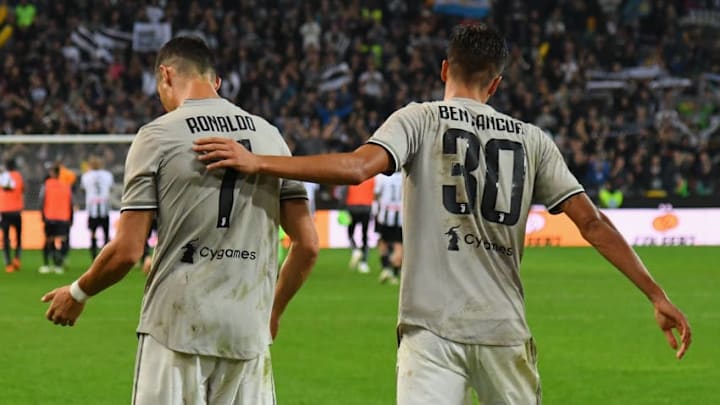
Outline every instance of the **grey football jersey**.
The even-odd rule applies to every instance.
[[[424,327],[443,337],[457,342],[493,345],[514,345],[523,343],[530,335],[525,316],[523,290],[519,274],[527,216],[533,202],[546,205],[553,211],[567,198],[583,190],[566,165],[554,142],[538,128],[495,111],[492,107],[469,99],[455,98],[446,102],[413,103],[395,112],[375,133],[369,142],[383,146],[393,158],[396,168],[404,170],[403,229],[405,251],[400,296],[399,323]]]
[[[157,210],[158,244],[144,294],[138,332],[147,333],[173,351],[239,359],[251,359],[264,352],[270,343],[269,320],[277,275],[277,251],[280,199],[307,198],[302,183],[262,175],[244,176],[232,170],[207,171],[191,148],[195,139],[207,136],[221,136],[237,140],[256,153],[271,155],[290,155],[289,149],[276,128],[260,117],[252,115],[222,98],[188,100],[176,110],[162,116],[141,128],[130,147],[126,162],[122,210]]]

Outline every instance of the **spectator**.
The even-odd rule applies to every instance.
[[[644,176],[647,180],[646,189],[661,195],[667,195],[667,191],[671,188],[671,185],[667,171],[662,167],[660,156],[654,155],[651,159],[649,166],[647,169],[647,174]]]
[[[437,62],[445,52],[447,29],[460,20],[435,13],[421,0],[345,2],[334,0],[289,3],[273,0],[258,2],[196,1],[188,0],[117,2],[55,2],[47,0],[17,0],[0,21],[0,102],[0,133],[135,133],[139,122],[146,122],[163,112],[154,97],[153,53],[132,50],[132,33],[136,22],[170,22],[173,34],[190,33],[201,37],[218,50],[218,68],[224,82],[222,95],[293,130],[284,132],[302,153],[348,147],[357,143],[392,111],[409,102],[443,97]],[[504,84],[492,101],[493,107],[539,125],[555,139],[573,172],[595,196],[605,180],[622,189],[626,197],[643,195],[652,183],[673,195],[678,185],[686,184],[688,196],[707,196],[720,191],[716,180],[720,155],[718,104],[720,97],[717,84],[702,73],[720,73],[720,44],[707,39],[720,35],[718,28],[702,27],[692,13],[709,2],[661,2],[647,9],[616,0],[568,1],[557,7],[545,2],[516,0],[494,3],[487,21],[500,27],[510,42],[511,55],[505,74],[513,86]],[[77,169],[89,150],[68,154],[65,147],[58,147],[69,168]],[[612,175],[622,154],[627,175]],[[36,151],[26,148],[20,157],[30,161]],[[605,156],[603,168],[596,165],[597,156]],[[0,159],[11,157],[9,149],[3,148]],[[27,177],[29,187],[43,179]],[[680,150],[682,157],[675,163],[673,151]],[[657,155],[661,165],[651,165]],[[117,160],[125,153],[116,151]]]
[[[383,89],[384,79],[382,73],[375,68],[375,61],[371,56],[367,61],[367,69],[358,77],[360,94],[373,102],[378,101],[383,95]]]
[[[588,172],[585,181],[583,182],[584,186],[590,190],[597,190],[604,184],[610,180],[610,166],[606,159],[602,156],[595,155],[590,158],[588,166]]]
[[[694,193],[698,195],[705,196],[711,195],[716,190],[716,186],[718,183],[716,165],[714,167],[707,152],[702,152],[695,169],[697,179],[694,185]]]
[[[322,31],[321,26],[315,20],[309,12],[306,16],[306,22],[301,26],[299,31],[302,36],[303,40],[303,49],[307,49],[311,47],[317,50],[321,49],[320,39]]]
[[[20,0],[19,4],[15,7],[16,23],[19,28],[24,29],[28,28],[33,24],[35,17],[37,11],[35,6],[31,4],[26,0]]]
[[[622,205],[624,197],[622,191],[613,187],[612,183],[605,183],[600,189],[598,200],[601,208],[620,208]]]

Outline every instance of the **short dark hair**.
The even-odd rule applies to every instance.
[[[16,170],[16,163],[14,158],[10,158],[6,160],[5,165],[7,170],[10,171]]]
[[[59,177],[60,171],[60,165],[56,163],[54,165],[53,163],[49,169],[49,173],[50,177]]]
[[[155,66],[156,73],[161,65],[171,65],[177,69],[179,73],[190,74],[198,74],[202,75],[211,74],[215,74],[213,53],[202,39],[196,37],[184,36],[180,36],[172,39],[163,45],[157,55]]]
[[[487,85],[495,77],[502,73],[508,58],[509,52],[503,36],[496,30],[482,23],[467,25],[459,25],[454,28],[450,38],[447,53],[447,59],[452,69],[453,75],[458,79],[466,83],[478,83],[482,86]]]

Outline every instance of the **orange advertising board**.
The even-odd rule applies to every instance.
[[[631,245],[638,246],[646,245],[659,246],[698,245],[715,246],[720,245],[720,234],[716,231],[720,226],[720,210],[716,208],[692,208],[674,209],[670,207],[661,207],[657,209],[613,209],[603,210],[604,214],[611,220],[620,233]],[[534,208],[529,215],[526,230],[525,244],[529,246],[589,246],[569,218],[565,214],[551,215],[543,208]]]
[[[23,249],[42,249],[44,242],[44,225],[40,211],[24,211],[22,214],[22,241]],[[77,211],[74,215],[74,221],[72,227],[70,240],[72,248],[87,248],[89,245],[89,240],[90,236],[87,227],[87,214],[83,211]],[[330,227],[329,223],[330,215],[330,211],[318,211],[315,216],[315,224],[318,231],[319,241],[321,247],[330,247]],[[111,212],[111,227],[110,232],[111,236],[115,234],[116,219],[119,214],[116,212]],[[11,246],[16,246],[15,239],[15,232],[11,229],[10,234]],[[3,246],[3,238],[0,238],[0,247]]]
[[[22,243],[23,249],[42,249],[45,242],[44,239],[44,225],[40,211],[24,211],[22,214]],[[11,246],[16,246],[15,239],[15,231],[11,229],[10,234]],[[0,239],[0,245],[2,245],[4,238]]]
[[[626,240],[633,245],[720,245],[720,218],[720,209],[681,209],[664,208],[660,209],[616,209],[602,211],[609,217]],[[552,215],[542,207],[533,207],[528,216],[525,240],[525,246],[589,246],[570,219],[564,214]],[[321,248],[343,248],[349,246],[347,227],[339,223],[337,210],[320,210],[315,213],[315,223]],[[23,248],[28,249],[41,249],[44,243],[43,223],[39,211],[25,211],[22,216],[23,224]],[[70,241],[72,248],[87,248],[90,243],[90,236],[87,227],[87,213],[82,210],[74,213],[75,220],[71,229]],[[111,223],[110,235],[114,235],[118,212],[114,211],[110,213]],[[369,246],[376,246],[377,236],[371,223],[369,235]],[[355,233],[356,242],[361,240],[359,226]],[[10,232],[12,241],[15,232]]]
[[[580,233],[572,221],[564,214],[553,215],[544,209],[533,209],[529,214],[526,228],[525,245],[528,246],[589,246]]]

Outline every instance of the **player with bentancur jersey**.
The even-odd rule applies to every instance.
[[[441,79],[446,83],[443,101],[410,104],[392,114],[368,142],[351,153],[296,157],[261,156],[220,138],[199,139],[195,148],[201,161],[220,160],[207,165],[212,169],[233,168],[247,174],[259,173],[331,184],[358,183],[379,173],[404,172],[403,213],[404,254],[400,293],[397,404],[463,404],[468,386],[475,389],[483,404],[532,404],[540,402],[540,386],[534,345],[525,318],[524,295],[519,272],[526,221],[532,202],[544,204],[554,213],[564,212],[577,226],[585,238],[640,289],[653,304],[656,321],[680,359],[692,342],[688,321],[649,274],[645,266],[606,216],[597,210],[568,169],[554,142],[540,129],[494,110],[486,103],[498,88],[509,51],[500,33],[480,24],[456,26],[449,41],[447,59],[442,62]],[[679,348],[673,329],[679,330],[682,343]]]
[[[178,36],[163,46],[157,55],[156,70],[159,97],[168,113],[141,128],[127,155],[121,213],[116,236],[100,253],[87,272],[71,285],[50,292],[42,300],[52,301],[47,316],[52,322],[71,326],[80,314],[86,299],[120,280],[140,258],[153,219],[157,212],[158,242],[144,294],[138,332],[139,336],[132,404],[172,405],[180,403],[269,405],[275,403],[269,346],[278,328],[279,317],[310,271],[317,252],[317,236],[307,206],[305,189],[301,183],[264,175],[244,176],[232,170],[208,172],[192,151],[193,140],[214,133],[263,153],[289,156],[289,149],[277,129],[262,118],[249,113],[218,96],[219,79],[214,72],[211,51],[200,39]],[[277,259],[277,230],[280,223],[293,240],[278,281]]]

